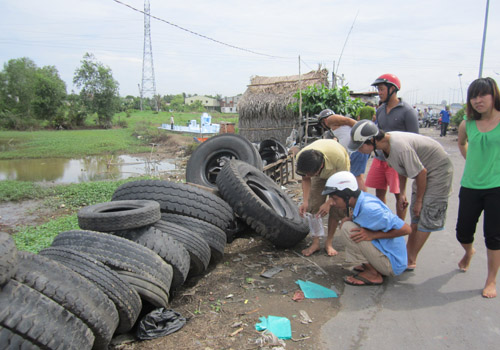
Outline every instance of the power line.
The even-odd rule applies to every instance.
[[[135,11],[143,14],[162,22],[175,27],[179,29],[200,37],[214,42],[231,48],[247,52],[254,54],[272,58],[284,58],[289,59],[290,57],[277,56],[261,53],[251,50],[240,47],[217,40],[196,32],[180,26],[176,24],[158,17],[154,16],[150,14],[147,14],[143,11],[133,7],[118,0],[112,0],[115,2],[122,5],[127,7]]]

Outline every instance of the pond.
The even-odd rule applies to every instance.
[[[122,179],[134,176],[144,175],[157,176],[161,174],[173,172],[179,169],[174,159],[170,159],[159,161],[153,161],[145,157],[138,157],[126,155],[118,156],[91,156],[79,159],[68,159],[54,158],[34,159],[0,160],[0,180],[10,180],[59,183],[75,183],[104,180],[115,180]]]

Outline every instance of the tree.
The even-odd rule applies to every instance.
[[[119,99],[118,92],[118,82],[113,78],[111,69],[96,61],[96,59],[93,54],[86,53],[81,62],[81,67],[76,70],[74,75],[73,82],[78,88],[81,88],[80,95],[89,112],[97,114],[97,122],[99,126],[106,128],[110,127],[114,113],[118,110],[118,103]]]
[[[0,107],[1,111],[8,111],[26,118],[31,118],[32,101],[34,96],[34,87],[37,68],[34,62],[28,58],[24,57],[22,58],[9,60],[0,74]]]
[[[351,100],[349,93],[349,88],[346,86],[339,88],[337,87],[330,89],[326,86],[322,85],[320,87],[314,86],[310,86],[303,90],[302,91],[302,110],[303,114],[311,116],[318,114],[325,109],[331,109],[336,113],[341,115],[355,117],[358,111],[365,104],[359,99]],[[294,96],[297,100],[297,102],[290,105],[290,106],[295,112],[299,113],[299,91]]]
[[[66,85],[59,76],[57,69],[53,66],[47,66],[37,70],[35,77],[34,88],[34,94],[32,102],[33,112],[36,118],[42,120],[53,121],[63,104],[66,97]]]

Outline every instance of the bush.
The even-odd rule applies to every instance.
[[[466,109],[462,108],[453,116],[452,116],[450,120],[450,124],[453,126],[457,126],[458,127],[463,119],[464,119],[465,114],[465,110]]]
[[[142,139],[146,143],[152,143],[159,144],[164,143],[168,140],[169,136],[167,133],[161,130],[154,126],[153,126],[151,122],[141,121],[135,124],[134,130],[132,134],[135,137]]]

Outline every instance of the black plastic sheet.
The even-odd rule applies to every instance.
[[[158,308],[145,315],[140,321],[137,328],[137,337],[142,340],[147,340],[162,337],[175,332],[182,328],[186,324],[186,319],[179,313],[175,311],[162,308]]]

